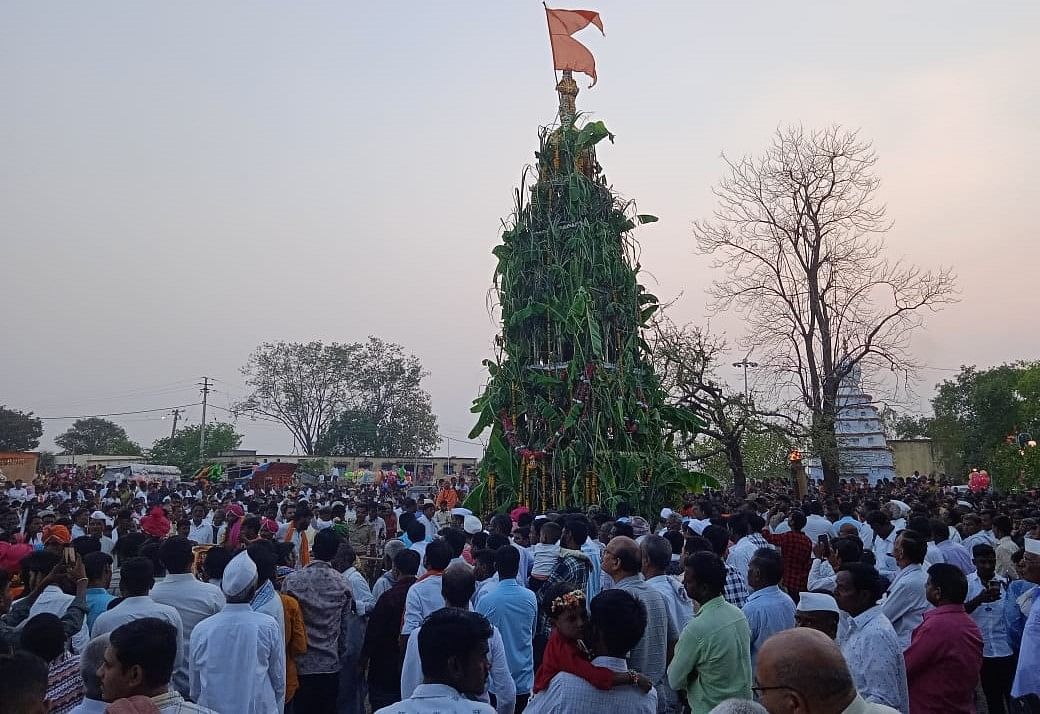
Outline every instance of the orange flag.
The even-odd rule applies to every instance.
[[[574,10],[550,9],[546,7],[547,18],[555,70],[571,70],[584,73],[590,77],[594,86],[597,79],[594,57],[587,47],[573,38],[572,35],[591,24],[597,26],[605,35],[602,22],[598,12],[587,10]]]

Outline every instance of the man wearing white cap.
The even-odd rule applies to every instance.
[[[270,615],[251,610],[250,601],[257,587],[258,572],[254,561],[244,552],[233,558],[224,570],[221,586],[228,603],[221,612],[200,622],[192,632],[189,659],[191,699],[222,714],[257,714],[281,711],[284,706],[285,686],[285,653],[277,623]]]
[[[1015,678],[1011,691],[1012,697],[1023,697],[1030,694],[1040,696],[1040,604],[1036,601],[1040,591],[1036,586],[1032,591],[1033,598],[1030,603],[1023,595],[1024,605],[1029,607],[1029,614],[1024,628]],[[1033,570],[1040,566],[1040,540],[1027,537],[1024,542],[1026,549],[1018,569]]]
[[[833,640],[837,637],[838,624],[840,619],[840,610],[833,596],[825,593],[803,592],[800,596],[796,609],[795,618],[796,627],[804,627],[817,630],[824,633]]]

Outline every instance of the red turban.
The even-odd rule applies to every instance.
[[[146,516],[142,518],[140,523],[142,531],[151,536],[157,538],[164,538],[168,536],[171,524],[164,511],[161,507],[156,506],[152,508]]]
[[[42,533],[43,541],[46,544],[52,541],[57,541],[63,545],[67,545],[71,543],[72,539],[69,529],[62,525],[44,526]]]

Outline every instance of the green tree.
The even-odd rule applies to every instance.
[[[485,361],[491,378],[472,408],[479,418],[469,437],[475,438],[491,427],[487,452],[481,466],[481,482],[468,501],[478,507],[502,508],[515,500],[537,510],[596,502],[610,508],[623,499],[646,513],[707,481],[683,467],[665,431],[677,427],[691,433],[701,426],[701,420],[689,411],[667,404],[642,333],[659,302],[638,282],[637,246],[630,232],[638,225],[657,219],[636,213],[633,204],[612,192],[597,161],[596,145],[611,136],[601,121],[576,125],[574,102],[578,87],[568,71],[557,87],[560,97],[560,127],[541,131],[535,182],[515,191],[516,209],[493,253],[497,259],[493,292],[501,308],[501,330],[496,357]]]
[[[430,394],[422,389],[422,380],[427,374],[416,356],[406,353],[402,346],[372,337],[353,351],[355,378],[349,389],[348,407],[339,413],[318,444],[319,452],[335,455],[395,456],[422,456],[430,454],[440,442],[436,417],[433,413]]]
[[[253,393],[236,407],[242,413],[276,419],[291,431],[306,453],[406,455],[427,454],[438,442],[436,419],[432,413],[430,395],[422,389],[421,382],[426,375],[418,358],[405,352],[402,346],[371,337],[365,343],[265,343],[256,349],[242,371]]]
[[[192,425],[180,428],[174,436],[161,438],[155,441],[149,452],[149,460],[158,464],[178,466],[184,474],[193,474],[201,467],[206,459],[210,459],[223,452],[230,451],[238,448],[243,438],[230,423],[212,422],[206,424],[205,458],[201,460],[199,452],[200,425]]]
[[[763,156],[726,161],[728,172],[715,190],[719,203],[711,219],[695,222],[694,236],[702,253],[712,256],[721,275],[711,289],[714,311],[736,310],[746,319],[746,344],[774,373],[779,387],[791,393],[799,409],[807,413],[813,453],[820,458],[827,491],[836,492],[840,468],[836,430],[841,382],[856,369],[874,366],[904,374],[914,371],[908,343],[926,314],[953,300],[953,274],[946,270],[931,272],[884,257],[884,235],[889,227],[884,206],[876,202],[880,180],[873,171],[877,158],[870,144],[837,126],[815,132],[794,127],[779,129]]]
[[[995,486],[1002,490],[1008,490],[1024,488],[1035,488],[1040,486],[1040,447],[1023,444],[1005,442],[995,447],[989,458],[989,472],[994,481]]]
[[[132,456],[140,455],[142,451],[140,446],[129,439],[125,429],[111,421],[96,417],[75,420],[69,429],[55,439],[56,444],[62,448],[66,454],[98,454]]]
[[[948,467],[954,473],[965,473],[973,467],[984,468],[996,457],[1009,464],[1010,459],[995,452],[1006,442],[1008,435],[1028,432],[1035,436],[1040,432],[1040,362],[1017,362],[983,370],[964,366],[956,376],[941,383],[932,402],[933,412],[928,435],[935,439],[950,460]]]
[[[790,464],[788,457],[794,444],[789,435],[778,429],[761,431],[748,431],[743,434],[740,443],[740,448],[744,469],[747,479],[790,478]],[[712,454],[704,460],[703,470],[723,483],[733,484],[733,471],[728,459],[724,453],[716,449],[707,453]]]
[[[0,451],[30,451],[38,446],[43,430],[42,421],[31,412],[27,413],[12,409],[8,409],[5,405],[0,405]]]

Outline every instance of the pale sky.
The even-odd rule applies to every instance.
[[[0,403],[44,416],[88,415],[158,408],[199,401],[194,384],[203,374],[218,378],[213,404],[226,408],[245,391],[237,370],[257,343],[267,340],[357,341],[371,334],[400,343],[423,360],[443,434],[464,440],[496,326],[486,306],[496,242],[524,164],[532,160],[539,126],[552,120],[556,104],[544,12],[535,0],[368,3],[326,2],[4,2],[0,2],[0,190],[5,314],[0,354]],[[914,341],[914,354],[927,365],[917,389],[922,400],[961,364],[986,366],[1040,355],[1035,167],[1040,163],[1040,2],[1026,1],[729,2],[600,0],[580,6],[601,11],[607,37],[589,29],[579,34],[597,56],[600,83],[577,101],[617,135],[598,155],[616,189],[662,220],[638,232],[648,287],[665,301],[681,295],[672,317],[706,324],[704,287],[716,276],[693,245],[689,224],[712,210],[711,187],[723,173],[719,154],[760,153],[780,123],[852,126],[874,142],[890,219],[889,253],[929,267],[952,266],[958,273],[962,301],[930,319]],[[239,420],[245,448],[288,452],[293,439],[277,425]],[[146,446],[171,426],[157,412],[113,418]],[[743,334],[739,318],[720,315],[710,325],[734,342]],[[48,449],[70,421],[50,420],[41,446]],[[479,447],[452,442],[452,454],[479,455]]]

